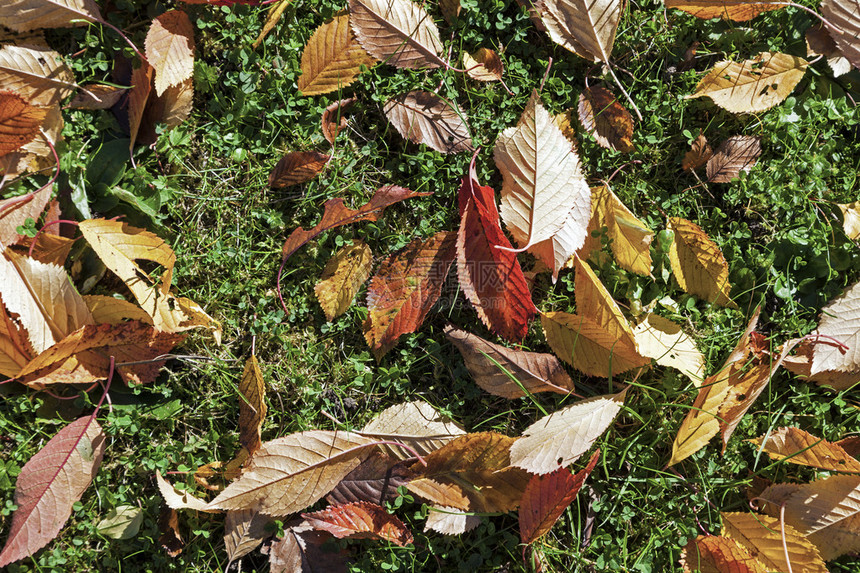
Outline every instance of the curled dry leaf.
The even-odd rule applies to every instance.
[[[691,150],[686,152],[682,160],[682,168],[686,171],[696,169],[706,164],[713,154],[713,151],[704,135],[700,134],[691,146]]]
[[[702,19],[722,18],[739,22],[747,21],[764,12],[784,8],[785,5],[772,2],[756,2],[748,0],[664,0],[666,7],[682,10]]]
[[[269,186],[278,189],[306,182],[315,178],[326,166],[330,159],[329,155],[313,151],[307,152],[296,152],[287,153],[276,165],[269,176]]]
[[[345,14],[336,17],[320,26],[311,37],[304,49],[301,59],[302,74],[298,81],[298,90],[305,95],[320,95],[341,89],[348,86],[356,80],[363,68],[371,68],[377,61],[360,46],[350,27],[350,16]]]
[[[50,49],[31,46],[5,45],[0,50],[0,85],[5,90],[13,91],[27,100],[33,106],[48,106],[57,105],[75,90],[75,76],[62,60],[58,53]]]
[[[390,514],[382,507],[376,504],[364,501],[360,501],[341,505],[330,506],[324,510],[311,513],[304,513],[300,515],[312,526],[318,530],[326,531],[337,538],[372,539],[379,539],[390,542],[402,547],[413,542],[413,536],[407,527],[394,515]]]
[[[154,68],[156,94],[160,97],[170,86],[178,86],[192,78],[193,74],[195,49],[194,44],[194,28],[188,16],[182,10],[169,10],[154,19],[148,32],[145,41],[146,56],[149,64]]]
[[[0,91],[0,156],[17,150],[34,139],[39,131],[40,127],[46,116],[47,108],[31,106],[23,97],[13,92]]]
[[[407,486],[411,492],[438,505],[476,512],[502,512],[513,511],[518,507],[529,477],[525,471],[511,466],[511,447],[516,440],[494,432],[484,432],[465,435],[454,439],[426,457],[427,467],[416,461],[410,469],[418,476],[409,482]]]
[[[842,54],[855,68],[860,68],[860,42],[858,42],[858,34],[860,34],[860,2],[856,0],[823,0],[820,8],[823,17],[836,27],[828,27],[828,31]]]
[[[412,91],[389,100],[383,108],[386,117],[404,138],[414,143],[423,143],[442,153],[454,153],[473,150],[466,116],[459,107],[433,93],[422,91]]]
[[[708,181],[718,183],[726,183],[738,178],[741,171],[749,172],[755,164],[761,153],[760,138],[753,136],[733,136],[722,142],[708,162],[706,171]]]
[[[519,398],[533,393],[550,391],[567,395],[574,390],[574,383],[557,358],[550,354],[530,352],[508,348],[487,341],[463,330],[447,325],[444,331],[449,340],[456,346],[462,355],[468,369],[478,385],[489,393],[511,399]]]
[[[822,310],[818,328],[815,333],[829,338],[819,339],[814,347],[810,375],[814,376],[828,371],[845,372],[860,372],[860,281],[846,289],[843,294],[828,303]],[[835,344],[833,340],[842,344]]]
[[[623,13],[624,3],[620,0],[601,0],[590,2],[583,0],[541,0],[535,3],[550,37],[555,43],[584,58],[596,62],[608,62],[613,48],[617,27]]]
[[[327,262],[319,282],[315,286],[314,291],[329,323],[347,311],[359,289],[370,275],[373,260],[371,250],[364,242],[356,240],[352,244],[342,248]]]
[[[444,62],[439,56],[442,47],[438,30],[433,20],[422,7],[408,0],[349,0],[350,23],[361,46],[369,53],[377,59],[401,68],[433,68],[444,66]]]
[[[705,377],[705,359],[693,339],[683,332],[681,326],[658,315],[650,314],[640,320],[633,330],[639,351],[643,356],[653,359],[660,365],[674,368],[689,378],[697,387]]]
[[[737,541],[756,559],[764,565],[767,571],[802,571],[806,573],[827,573],[827,569],[816,547],[794,528],[787,524],[783,524],[776,518],[748,513],[731,513],[721,512],[723,523],[722,535]]]
[[[67,425],[45,444],[22,468],[16,480],[15,503],[18,507],[13,515],[5,546],[0,554],[0,568],[31,555],[44,546],[57,535],[71,515],[73,504],[79,500],[94,478],[101,463],[106,445],[105,433],[93,416],[84,416]]]
[[[363,221],[377,221],[385,208],[395,203],[415,197],[430,195],[432,193],[417,193],[403,187],[388,185],[377,190],[369,201],[356,210],[345,207],[343,198],[329,199],[324,206],[324,213],[321,221],[316,226],[309,230],[299,227],[292,232],[285,242],[282,251],[282,260],[286,260],[298,249],[323,232],[342,225]]]
[[[94,0],[5,0],[0,7],[0,24],[18,32],[24,32],[36,29],[80,26],[84,26],[102,19],[99,9]]]
[[[379,452],[373,452],[369,457],[347,475],[326,497],[326,501],[332,505],[340,505],[360,501],[365,501],[381,505],[388,501],[393,500],[398,495],[397,488],[405,485],[414,475],[398,460]]]
[[[324,136],[329,143],[333,145],[338,133],[347,126],[346,111],[358,100],[354,96],[334,102],[325,108],[322,116],[321,125],[321,129]]]
[[[401,335],[417,331],[439,297],[450,267],[455,258],[456,236],[453,232],[440,232],[425,240],[415,239],[401,251],[392,255],[382,263],[371,281],[367,295],[368,316],[363,326],[366,340],[377,360],[381,359],[396,343]]]
[[[511,448],[511,465],[521,468],[533,474],[544,475],[569,466],[582,456],[606,430],[610,426],[621,409],[626,395],[626,389],[618,394],[593,397],[560,409],[540,419],[528,427]]]
[[[809,466],[830,471],[853,473],[860,473],[860,462],[851,456],[839,445],[817,437],[795,427],[782,427],[773,432],[750,441],[758,446],[774,460],[783,460],[796,464]]]
[[[502,60],[494,50],[486,48],[479,48],[473,55],[468,52],[463,52],[463,66],[469,76],[475,80],[487,82],[498,81],[502,80],[503,70]]]
[[[837,204],[843,215],[843,229],[845,233],[850,239],[855,241],[860,240],[860,201],[859,201],[848,204]]]
[[[592,135],[601,147],[623,152],[631,152],[634,148],[632,141],[634,125],[633,117],[628,110],[621,105],[610,91],[602,87],[585,88],[579,97],[578,114],[580,121],[587,132]]]
[[[666,227],[674,232],[674,239],[669,254],[671,267],[680,287],[685,291],[716,305],[735,308],[738,306],[729,298],[730,289],[728,264],[719,248],[698,225],[688,220],[680,218],[669,218]]]
[[[773,107],[785,100],[802,78],[808,65],[807,61],[799,57],[780,53],[762,52],[752,59],[741,62],[724,61],[717,64],[698,84],[695,91],[687,98],[710,97],[715,104],[732,113],[751,113],[764,111]]]
[[[739,573],[767,573],[765,566],[759,561],[751,556],[744,546],[737,541],[728,537],[708,535],[710,536],[700,536],[689,541],[682,551],[681,562],[685,573],[693,573],[701,571],[708,571],[716,573],[726,572]]]
[[[125,88],[101,84],[86,84],[81,87],[79,92],[71,101],[68,105],[69,108],[74,109],[94,110],[109,109],[115,105],[128,90]]]
[[[838,77],[847,73],[851,70],[851,63],[842,54],[824,24],[819,22],[807,29],[805,36],[807,48],[807,58],[813,58],[820,55],[825,57],[833,73],[834,77]]]
[[[525,489],[519,510],[519,528],[522,543],[530,544],[549,532],[566,508],[573,502],[586,479],[596,465],[600,457],[600,449],[591,456],[586,467],[573,475],[565,468],[560,468],[551,473],[533,476]]]
[[[21,369],[30,361],[31,357],[28,347],[27,334],[25,330],[15,322],[2,304],[0,304],[0,376],[14,378]]]
[[[458,201],[461,221],[457,236],[457,271],[460,284],[465,296],[473,306],[482,322],[495,333],[510,341],[521,341],[527,333],[528,324],[537,311],[531,299],[531,294],[520,264],[506,235],[502,232],[493,189],[488,186],[482,186],[478,183],[474,156],[468,172],[464,177],[458,193]]]
[[[372,437],[381,440],[395,441],[411,447],[424,457],[452,440],[467,433],[460,425],[443,416],[428,403],[421,401],[414,401],[392,406],[383,411],[366,425],[360,433],[365,436]],[[413,453],[400,447],[387,444],[382,446],[384,450],[398,459],[403,460],[413,457]]]

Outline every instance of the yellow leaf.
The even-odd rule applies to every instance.
[[[605,220],[610,240],[610,248],[619,266],[626,270],[645,276],[650,276],[652,261],[650,251],[650,246],[655,233],[633,214],[607,186],[602,197],[607,203]]]
[[[705,372],[705,358],[697,347],[695,341],[683,332],[680,325],[657,315],[649,314],[636,325],[633,330],[640,354],[653,359],[660,365],[674,368],[690,378],[696,386],[700,385],[704,378]]]
[[[302,74],[298,82],[298,89],[305,95],[320,95],[341,89],[351,84],[361,72],[361,67],[371,68],[377,60],[366,52],[357,41],[350,27],[349,15],[341,15],[320,26],[311,37],[304,49],[301,61]]]
[[[802,58],[780,53],[762,52],[752,59],[741,62],[724,61],[719,63],[699,82],[694,93],[687,98],[708,96],[719,106],[733,113],[752,113],[767,110],[782,102],[794,89],[804,75],[808,62]]]
[[[160,96],[171,86],[178,86],[192,78],[194,65],[194,28],[188,16],[180,10],[170,10],[154,19],[146,36],[145,45],[147,60],[153,67],[155,71],[155,84],[156,94]]]
[[[276,5],[271,7],[269,14],[261,31],[257,38],[252,45],[253,49],[257,49],[265,38],[278,23],[286,9],[290,4],[292,0],[282,0]]]
[[[187,491],[177,489],[165,480],[161,475],[159,471],[156,471],[156,480],[159,490],[163,497],[167,506],[173,509],[192,509],[198,511],[209,512],[214,511],[206,508],[206,502],[194,496]]]
[[[769,571],[787,571],[791,570],[806,573],[827,573],[828,571],[816,547],[806,539],[795,529],[789,525],[783,524],[776,518],[748,513],[732,513],[722,512],[723,526],[722,535],[736,540],[747,549],[752,556],[762,562]],[[786,556],[791,565],[786,561]]]
[[[578,313],[591,319],[598,325],[604,328],[617,340],[623,340],[631,345],[635,349],[635,343],[632,330],[621,310],[608,291],[587,263],[578,259],[575,265],[575,292],[576,304]]]
[[[372,262],[372,252],[366,244],[360,241],[354,241],[351,245],[340,249],[328,262],[319,281],[314,290],[328,321],[332,321],[348,309],[357,291],[370,275]]]
[[[669,253],[671,266],[680,287],[685,291],[700,297],[711,303],[732,308],[738,307],[729,297],[731,286],[728,281],[729,273],[728,266],[724,257],[718,246],[712,241],[698,225],[682,218],[670,218],[666,227],[674,232],[674,240]]]
[[[847,204],[837,204],[843,214],[843,228],[847,236],[853,240],[860,240],[860,201]]]

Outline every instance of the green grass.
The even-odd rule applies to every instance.
[[[464,0],[459,23],[447,27],[433,3],[427,3],[454,55],[483,46],[503,50],[506,82],[515,95],[447,71],[412,71],[377,65],[344,92],[309,98],[296,91],[302,48],[316,27],[344,6],[344,2],[296,0],[258,51],[250,47],[265,18],[261,8],[186,6],[197,28],[196,99],[192,120],[161,137],[153,149],[135,149],[136,169],[128,161],[121,131],[110,112],[66,112],[63,185],[96,216],[121,215],[166,237],[178,255],[174,285],[224,323],[224,344],[218,347],[202,334],[192,334],[181,351],[206,360],[176,360],[152,387],[112,390],[113,411],[102,410],[109,445],[102,468],[59,537],[33,558],[11,566],[8,571],[217,571],[225,568],[222,515],[182,513],[183,554],[172,560],[159,548],[156,522],[161,501],[154,479],[155,471],[189,471],[214,460],[228,461],[238,449],[238,379],[253,344],[268,385],[269,415],[263,427],[264,440],[311,428],[357,428],[387,406],[420,397],[474,431],[495,430],[515,437],[542,413],[530,399],[508,401],[485,394],[471,380],[459,355],[440,333],[447,320],[484,336],[490,335],[463,299],[432,313],[419,333],[408,335],[377,365],[361,335],[363,294],[345,315],[327,324],[312,289],[330,255],[354,237],[368,242],[378,260],[416,238],[457,227],[456,193],[470,157],[445,155],[405,142],[382,116],[381,103],[403,91],[435,88],[464,108],[473,131],[481,182],[499,189],[502,180],[491,159],[498,132],[515,123],[553,58],[541,100],[554,113],[573,107],[586,82],[618,91],[596,66],[563,50],[535,29],[515,0]],[[609,261],[595,270],[619,302],[631,308],[669,297],[676,303],[656,310],[692,332],[714,373],[735,343],[755,305],[764,305],[760,329],[776,345],[812,330],[822,305],[860,277],[860,250],[844,236],[833,203],[859,199],[860,114],[851,100],[860,97],[858,71],[834,80],[825,62],[815,63],[790,98],[769,112],[735,117],[704,99],[686,100],[704,71],[723,58],[747,58],[764,49],[805,55],[803,35],[814,19],[794,7],[767,13],[743,24],[699,20],[650,1],[630,3],[619,28],[613,57],[618,74],[645,117],[635,129],[635,152],[625,155],[605,150],[580,133],[580,153],[587,178],[595,183],[621,168],[611,188],[654,231],[666,229],[662,211],[697,222],[726,254],[739,310],[720,309],[683,293],[668,273],[667,238],[663,232],[654,241],[654,279],[631,275]],[[670,471],[665,469],[673,438],[696,392],[691,383],[676,371],[657,368],[639,379],[615,425],[597,442],[604,455],[578,499],[541,544],[547,571],[627,571],[644,573],[677,570],[681,546],[703,531],[718,533],[721,511],[745,511],[745,488],[755,475],[778,481],[808,480],[814,472],[766,460],[746,440],[783,425],[796,425],[829,440],[860,431],[860,416],[851,391],[839,396],[780,373],[743,419],[723,456],[716,441]],[[405,498],[398,512],[415,533],[415,547],[403,548],[365,541],[350,542],[352,571],[523,571],[516,516],[485,517],[477,530],[458,537],[424,534],[421,504]],[[8,532],[15,478],[22,465],[69,419],[92,409],[82,398],[65,402],[5,385],[0,410],[0,531]],[[304,247],[289,260],[282,283],[287,313],[278,305],[274,282],[284,238],[293,228],[317,223],[324,200],[340,196],[355,207],[388,182],[435,194],[390,207],[380,221],[339,228]],[[352,93],[358,97],[347,136],[338,138],[330,170],[302,187],[277,191],[267,188],[267,174],[286,150],[329,150],[318,125],[325,105]],[[735,134],[760,135],[764,153],[751,173],[732,183],[699,187],[695,176],[681,172],[680,159],[700,132],[713,144]],[[114,54],[131,52],[113,33],[94,28],[50,31],[49,42],[64,55],[87,50],[70,61],[79,82],[108,80]],[[118,0],[109,17],[141,47],[149,21],[175,2]],[[145,509],[140,534],[124,542],[102,537],[94,526],[110,509],[127,503]],[[574,282],[568,273],[555,284],[540,276],[533,291],[540,309],[571,309]],[[583,396],[607,393],[608,384],[571,371]],[[848,555],[830,564],[831,571],[857,571],[860,561]],[[533,399],[549,412],[571,401],[541,394]],[[702,42],[691,69],[682,69],[683,53],[694,40]],[[549,351],[536,322],[526,342],[534,350]],[[246,558],[243,571],[264,569],[265,556]],[[112,191],[115,186],[130,191],[139,203],[135,206]],[[18,184],[18,190],[34,188],[45,180],[35,176]],[[171,478],[195,488],[190,475]],[[457,294],[452,280],[445,294]],[[338,427],[323,412],[343,422]]]

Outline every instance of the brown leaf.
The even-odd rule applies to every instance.
[[[265,394],[265,383],[255,355],[252,354],[247,361],[238,389],[240,394],[239,411],[240,444],[251,456],[261,447],[261,427],[267,413],[267,409],[264,398]]]
[[[769,2],[756,2],[748,0],[664,0],[666,8],[675,8],[689,13],[699,18],[705,19],[722,18],[739,22],[747,21],[764,12],[784,8],[785,5]]]
[[[361,46],[375,58],[394,66],[404,68],[435,68],[445,65],[439,56],[442,47],[438,30],[433,20],[422,7],[408,0],[349,0],[350,23]]]
[[[302,73],[298,81],[298,89],[302,94],[307,96],[324,94],[342,89],[352,84],[364,68],[370,68],[376,63],[376,59],[365,51],[357,41],[350,27],[350,18],[347,13],[336,17],[320,26],[310,38],[302,53],[301,62]]]
[[[425,240],[415,239],[401,251],[392,255],[382,263],[370,283],[367,295],[368,316],[363,326],[366,340],[378,361],[394,346],[401,335],[417,331],[439,297],[450,266],[455,258],[456,234],[447,232],[440,232]]]
[[[860,473],[860,462],[850,455],[838,443],[832,443],[812,435],[795,427],[782,427],[769,434],[750,441],[758,446],[774,460],[783,460],[796,464],[809,466],[825,470],[850,473]]]
[[[310,152],[290,152],[281,159],[269,175],[269,185],[273,188],[283,188],[309,181],[315,178],[326,166],[331,156],[321,153],[312,151]]]
[[[235,510],[226,512],[224,524],[224,538],[229,564],[248,554],[259,546],[269,534],[266,530],[266,526],[273,520],[268,516],[264,515],[253,509]]]
[[[144,115],[151,91],[154,74],[154,68],[146,62],[143,62],[141,66],[137,68],[132,72],[131,81],[131,87],[128,98],[128,108],[130,147],[132,150],[138,138],[138,134],[140,133]]]
[[[519,510],[519,529],[522,542],[529,545],[547,533],[553,526],[565,510],[575,499],[585,480],[594,468],[600,457],[599,448],[592,456],[585,468],[573,475],[565,468],[560,468],[549,474],[533,476],[525,489]]]
[[[17,228],[24,225],[27,219],[38,220],[45,209],[51,196],[52,190],[49,185],[36,191],[23,195],[6,199],[0,200],[0,250],[20,242],[25,237],[17,233]]]
[[[473,54],[466,52],[463,53],[463,64],[468,75],[475,80],[487,82],[498,81],[502,80],[503,70],[502,62],[498,54],[493,50],[486,48],[480,48]]]
[[[822,15],[833,27],[828,26],[828,31],[841,52],[855,68],[860,68],[860,44],[857,40],[860,29],[860,18],[858,18],[858,5],[856,0],[823,0],[820,7]]]
[[[348,573],[347,559],[348,554],[347,550],[328,550],[322,546],[333,537],[329,533],[314,530],[310,524],[304,521],[293,520],[284,532],[284,537],[276,541],[270,548],[270,573]]]
[[[391,406],[379,414],[362,429],[361,434],[383,440],[392,440],[414,448],[420,455],[427,455],[454,439],[465,434],[465,430],[458,424],[443,416],[429,404],[420,400]],[[403,448],[386,444],[383,449],[400,460],[413,457],[413,453]]]
[[[322,115],[321,128],[324,136],[329,143],[333,145],[338,133],[347,126],[346,111],[358,100],[354,96],[334,102],[326,107]]]
[[[7,311],[0,300],[0,376],[14,378],[17,374],[32,358],[26,331],[18,323]]]
[[[700,134],[691,146],[691,150],[686,153],[682,161],[682,168],[686,171],[696,169],[706,164],[713,154],[713,151],[704,135]]]
[[[146,37],[145,43],[146,55],[148,62],[155,70],[155,81],[156,95],[161,96],[168,87],[181,85],[193,76],[194,58],[195,53],[194,40],[194,28],[188,16],[182,10],[169,10],[154,19]]]
[[[50,106],[58,104],[72,93],[75,86],[73,73],[62,60],[58,53],[50,49],[31,46],[6,45],[0,48],[0,84],[4,90],[13,91],[35,106]]]
[[[11,563],[32,555],[57,535],[71,515],[73,504],[79,500],[96,475],[104,454],[106,437],[98,423],[93,416],[85,416],[69,424],[61,430],[37,453],[24,466],[16,479],[15,503],[18,507],[13,515],[6,543],[0,555],[0,567],[5,567]]]
[[[407,527],[394,515],[387,513],[384,508],[376,504],[362,501],[340,505],[330,506],[324,510],[311,513],[304,513],[300,515],[317,530],[327,531],[337,538],[372,539],[379,539],[390,542],[402,547],[413,542],[413,536]]]
[[[493,432],[462,435],[426,457],[427,467],[416,461],[410,469],[419,476],[410,481],[407,486],[416,495],[440,505],[478,512],[502,512],[513,511],[518,507],[529,478],[528,474],[521,469],[510,467],[510,449],[516,439]]]
[[[453,25],[456,19],[458,18],[461,8],[460,0],[439,0],[439,8],[446,22]]]
[[[24,98],[13,92],[5,91],[0,91],[0,156],[16,150],[33,140],[38,132],[47,112],[46,108],[32,106]]]
[[[590,88],[585,88],[579,97],[578,116],[586,131],[592,135],[601,147],[623,152],[630,152],[634,150],[632,140],[634,124],[632,115],[620,104],[612,93],[605,88],[597,86]]]
[[[767,570],[761,562],[752,557],[742,544],[731,538],[719,536],[700,536],[689,541],[682,551],[681,562],[685,573],[767,573]]]
[[[271,6],[265,23],[258,36],[252,44],[253,49],[257,49],[268,35],[280,21],[287,7],[291,4],[291,0],[280,0],[279,2]],[[183,0],[189,3],[207,3],[211,0]]]
[[[366,501],[380,505],[397,497],[397,488],[405,485],[413,476],[412,472],[405,467],[400,461],[378,452],[373,452],[369,457],[347,475],[343,479],[326,497],[326,501],[332,505],[343,504],[360,501]]]
[[[387,118],[404,138],[414,143],[423,143],[440,152],[447,154],[473,150],[465,113],[453,103],[430,92],[422,91],[412,91],[398,96],[386,102],[383,111]]]
[[[62,237],[49,232],[41,232],[34,241],[28,237],[21,242],[19,253],[23,254],[28,252],[32,249],[31,255],[33,259],[48,264],[63,266],[67,259],[71,249],[75,242],[75,239]]]
[[[834,371],[840,373],[857,373],[860,369],[860,281],[850,286],[838,297],[832,300],[822,308],[820,321],[815,334],[826,336],[815,344],[812,357],[810,375],[814,376],[826,372]],[[840,343],[835,345],[834,340]]]
[[[321,222],[308,231],[300,227],[294,230],[285,242],[282,251],[282,259],[286,260],[299,248],[323,232],[342,225],[363,221],[377,221],[385,208],[395,203],[415,197],[431,195],[432,193],[418,193],[402,187],[392,185],[388,185],[377,190],[371,199],[357,210],[345,208],[343,198],[329,199],[324,206],[325,210]]]
[[[179,527],[178,515],[176,510],[164,504],[160,511],[158,522],[158,529],[160,533],[158,541],[159,545],[164,548],[169,557],[177,557],[182,551],[184,544]]]
[[[574,390],[574,383],[556,357],[550,354],[530,352],[508,348],[487,341],[466,331],[447,325],[444,331],[449,340],[456,346],[462,355],[467,367],[478,385],[489,393],[511,399],[519,398],[533,393],[550,391],[567,395]]]
[[[726,183],[738,178],[741,171],[749,172],[755,164],[761,153],[760,138],[752,136],[733,136],[721,143],[714,154],[707,162],[707,181],[718,183]]]
[[[128,90],[125,88],[101,84],[86,84],[81,86],[79,93],[74,97],[67,106],[72,109],[95,110],[110,109],[115,105]]]
[[[613,48],[617,27],[623,13],[624,3],[620,0],[604,0],[589,2],[582,0],[541,0],[535,3],[550,37],[555,43],[584,58],[596,62],[608,62]]]
[[[370,275],[373,262],[373,257],[370,248],[363,242],[356,239],[353,243],[340,249],[328,262],[319,281],[314,288],[315,294],[329,322],[346,312],[358,291]]]
[[[827,29],[823,23],[819,22],[807,29],[805,36],[807,48],[807,58],[813,58],[819,55],[825,56],[835,78],[848,73],[852,67],[848,59],[844,57]]]
[[[0,24],[19,32],[24,32],[41,28],[53,28],[79,26],[84,26],[102,19],[99,9],[94,0],[5,0],[0,7]]]
[[[729,297],[730,289],[728,264],[719,248],[698,225],[686,219],[670,217],[666,227],[674,232],[674,239],[669,254],[671,267],[680,287],[684,290],[716,305],[737,308],[736,304]]]

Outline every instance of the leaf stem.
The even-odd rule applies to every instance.
[[[641,123],[643,121],[643,117],[639,109],[616,75],[611,65],[607,61],[606,65],[610,73],[616,84],[624,95],[632,107],[638,118]]]

